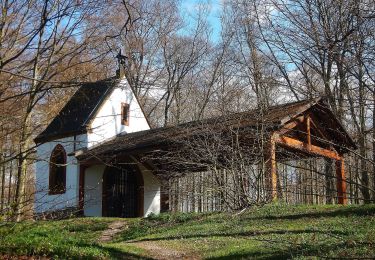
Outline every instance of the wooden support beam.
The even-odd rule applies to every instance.
[[[344,159],[342,158],[341,160],[337,160],[336,163],[336,175],[337,187],[337,191],[338,203],[344,205],[348,204],[347,203],[346,190],[346,179],[345,174]]]
[[[296,139],[290,137],[284,136],[276,135],[275,139],[277,144],[304,152],[311,154],[313,154],[337,160],[341,160],[343,158],[335,151],[326,149],[318,146],[312,145],[309,146],[308,144]]]
[[[315,123],[319,121],[313,113],[311,113],[308,115],[310,119],[310,125],[312,125],[313,126],[315,131],[319,134],[321,139],[327,140],[327,141],[332,139],[324,128],[320,127],[319,128],[319,124]]]
[[[271,170],[272,184],[271,189],[272,187],[272,200],[276,200],[277,198],[277,171],[276,152],[276,143],[274,139],[275,138],[272,138],[271,143],[271,153],[270,157],[271,161],[270,160],[271,166]]]
[[[306,127],[307,137],[308,149],[311,150],[311,135],[310,120],[310,116],[307,116],[306,119]]]
[[[313,127],[315,131],[319,134],[321,139],[330,140],[328,133],[322,128],[318,126],[319,125],[314,122],[318,121],[313,113],[307,113],[309,114],[301,115],[293,119],[289,122],[284,125],[283,128],[278,131],[278,135],[282,135],[292,130],[299,125],[303,123],[307,124],[306,125],[306,136],[309,144],[310,142],[311,144],[311,128]]]
[[[268,151],[267,152],[265,160],[266,162],[266,179],[267,191],[269,195],[269,200],[273,200],[272,201],[277,199],[277,172],[276,151],[276,146],[275,135],[272,135],[270,142]]]
[[[335,151],[330,150],[307,143],[301,141],[290,137],[285,136],[281,136],[276,133],[273,137],[276,144],[277,144],[304,152],[336,160],[336,171],[337,189],[338,203],[345,205],[347,204],[346,191],[345,170],[343,157]],[[273,185],[273,178],[272,183]]]
[[[280,134],[284,134],[290,131],[294,128],[298,126],[300,124],[305,120],[305,117],[302,115],[295,118],[288,123],[283,126],[284,127],[277,132]]]

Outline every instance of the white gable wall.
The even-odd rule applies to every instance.
[[[88,134],[88,147],[98,144],[123,132],[130,133],[150,129],[150,128],[136,99],[126,80],[124,78],[119,84],[107,98],[96,113],[95,118],[91,121],[90,130]],[[129,122],[129,126],[121,125],[121,103],[126,103],[130,105]]]

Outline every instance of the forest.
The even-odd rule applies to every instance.
[[[181,10],[183,0],[42,0],[1,0],[0,33],[0,215],[7,219],[20,219],[32,216],[35,185],[35,144],[33,140],[52,120],[81,84],[113,77],[118,67],[116,56],[120,53],[126,57],[123,64],[127,80],[142,106],[153,128],[174,126],[184,123],[256,109],[262,111],[279,104],[323,97],[356,144],[357,149],[352,149],[345,155],[348,201],[352,204],[372,203],[375,199],[375,130],[375,2],[368,0],[230,0],[214,2],[221,7],[214,13],[218,22],[212,24],[213,1],[195,1],[189,10]],[[211,168],[208,172],[181,176],[169,180],[171,211],[195,211],[236,210],[267,202],[261,195],[262,184],[261,167],[243,158],[234,143],[229,152],[233,159],[228,169]],[[310,159],[285,161],[278,166],[280,174],[280,197],[288,204],[336,204],[335,179],[332,160]],[[202,153],[215,152],[215,147],[191,143],[185,146],[200,147]],[[249,181],[258,196],[246,189]],[[226,200],[217,202],[217,194]]]

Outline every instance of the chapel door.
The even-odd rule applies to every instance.
[[[138,176],[138,172],[135,166],[112,166],[106,168],[103,178],[103,216],[110,217],[139,217],[139,192],[140,186],[137,180],[140,176]]]

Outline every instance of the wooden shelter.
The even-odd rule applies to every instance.
[[[322,98],[307,100],[271,107],[266,110],[259,109],[198,121],[191,122],[171,127],[165,127],[127,134],[119,135],[111,140],[86,150],[81,150],[75,153],[75,157],[79,160],[83,174],[85,167],[95,164],[115,164],[119,162],[133,160],[143,164],[161,179],[173,177],[172,174],[177,172],[185,174],[195,171],[202,171],[209,162],[205,161],[204,165],[198,158],[194,163],[185,164],[183,160],[170,161],[170,157],[164,155],[168,153],[177,153],[181,156],[189,156],[189,152],[184,150],[184,143],[201,138],[214,141],[214,135],[219,132],[224,135],[235,128],[244,147],[259,147],[254,145],[259,143],[259,129],[262,129],[262,140],[265,144],[260,152],[264,157],[267,167],[267,180],[270,200],[277,200],[277,162],[288,158],[284,154],[278,153],[278,149],[282,149],[301,158],[312,157],[322,157],[335,160],[336,170],[338,204],[347,204],[344,158],[344,154],[351,150],[356,149],[356,145]],[[81,173],[80,182],[80,201],[83,206],[84,178]],[[168,208],[166,198],[161,197],[161,208]],[[160,156],[148,156],[155,153]]]

